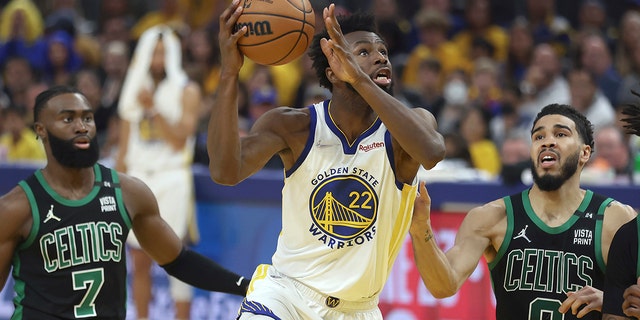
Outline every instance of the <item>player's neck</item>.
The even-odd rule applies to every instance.
[[[51,163],[50,161],[42,171],[43,176],[52,189],[65,198],[73,200],[82,198],[91,191],[94,185],[95,176],[93,166],[85,168],[71,168],[63,166],[58,163]]]
[[[355,105],[343,100],[339,100],[332,99],[328,108],[331,119],[344,134],[349,141],[353,141],[371,126],[376,119],[378,117],[369,106]]]
[[[566,219],[572,215],[582,202],[586,191],[579,186],[568,181],[558,189],[553,191],[543,191],[534,185],[529,194],[530,203],[535,212],[543,221],[552,226],[555,224],[554,221],[559,221],[561,225]]]

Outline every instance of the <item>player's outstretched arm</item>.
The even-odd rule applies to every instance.
[[[138,179],[121,174],[120,176],[127,209],[132,220],[132,228],[144,251],[171,275],[184,282],[196,287],[206,290],[240,295],[245,296],[249,280],[224,268],[210,259],[183,246],[181,239],[177,236],[166,222],[160,216],[156,198],[148,187]]]
[[[10,271],[12,258],[15,250],[19,243],[28,236],[32,223],[31,212],[28,200],[24,191],[20,187],[16,187],[0,198],[0,290],[4,287]]]
[[[419,196],[416,197],[413,216],[410,231],[416,264],[424,284],[435,298],[444,298],[455,294],[464,282],[472,273],[486,249],[490,246],[490,239],[488,235],[491,229],[497,225],[496,217],[500,215],[491,214],[490,210],[500,212],[490,204],[471,210],[464,220],[459,230],[453,247],[445,254],[438,245],[434,236],[430,223],[430,207],[431,201],[424,183],[420,182]]]

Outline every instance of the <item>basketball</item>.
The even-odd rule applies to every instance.
[[[309,46],[315,31],[315,16],[309,0],[244,0],[243,11],[238,20],[235,30],[247,26],[247,31],[244,36],[239,39],[238,44],[239,49],[244,55],[258,64],[267,65],[280,65],[285,64],[301,56]]]

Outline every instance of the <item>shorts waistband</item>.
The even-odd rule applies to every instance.
[[[364,301],[348,301],[327,295],[321,293],[292,278],[289,278],[294,285],[295,285],[299,292],[309,299],[319,304],[334,310],[356,310],[365,311],[377,308],[379,300],[377,297]]]

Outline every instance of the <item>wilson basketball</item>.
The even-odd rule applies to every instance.
[[[285,64],[297,58],[303,54],[311,43],[315,30],[315,16],[309,0],[244,0],[243,7],[243,12],[239,18],[236,26],[236,30],[246,26],[248,31],[239,39],[238,44],[240,50],[247,57],[257,63],[265,65],[280,65]]]

